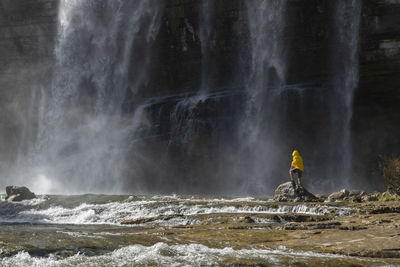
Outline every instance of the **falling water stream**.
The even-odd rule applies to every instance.
[[[257,190],[266,190],[265,186],[271,186],[271,183],[265,182],[266,178],[271,179],[273,167],[281,157],[277,156],[280,152],[283,140],[279,139],[280,121],[281,115],[279,111],[280,105],[280,95],[285,84],[286,61],[284,48],[286,44],[284,43],[285,9],[288,1],[282,0],[256,0],[258,1],[246,1],[248,22],[250,35],[250,69],[246,84],[247,96],[247,101],[239,131],[240,153],[243,165],[239,168],[246,170],[247,174],[242,190],[249,192]]]
[[[351,125],[353,100],[354,92],[358,85],[359,69],[359,43],[361,15],[361,0],[353,0],[349,1],[343,0],[338,0],[336,4],[335,18],[336,26],[335,38],[339,45],[332,53],[334,65],[334,75],[333,79],[334,89],[337,99],[331,108],[333,127],[334,130],[331,139],[333,141],[330,146],[334,154],[331,160],[338,160],[338,165],[333,167],[337,170],[331,170],[335,175],[331,180],[343,187],[349,188],[351,184],[352,147],[351,140]]]
[[[123,192],[126,179],[140,189],[142,179],[149,179],[137,171],[145,161],[152,167],[153,155],[147,156],[137,149],[138,137],[153,126],[146,110],[150,105],[139,96],[147,90],[155,40],[162,22],[162,4],[158,1],[103,1],[63,0],[59,4],[57,37],[54,51],[55,61],[50,86],[30,91],[29,122],[23,128],[17,158],[10,174],[2,184],[24,184],[39,192]],[[316,148],[310,147],[301,152],[305,159],[306,171],[305,176],[320,188],[325,187],[330,190],[351,185],[351,125],[353,93],[358,83],[358,52],[361,0],[338,0],[333,4],[331,48],[328,54],[332,74],[327,86],[329,93],[325,95],[323,90],[315,91],[327,104],[323,107],[326,114],[324,131],[306,127],[307,115],[303,97],[300,93],[295,128],[290,114],[291,98],[286,97],[288,91],[302,86],[287,83],[288,70],[292,63],[289,54],[295,50],[286,35],[291,34],[287,29],[296,28],[288,14],[291,7],[287,0],[256,0],[243,2],[248,34],[247,62],[238,62],[247,66],[247,72],[240,78],[244,82],[242,115],[232,118],[231,125],[238,124],[237,139],[227,144],[230,149],[218,148],[219,157],[211,159],[216,161],[223,158],[220,165],[221,171],[208,181],[221,180],[228,182],[233,193],[262,195],[273,190],[278,183],[286,179],[292,149],[304,146],[298,138],[295,143],[291,138],[305,132],[324,140]],[[207,120],[211,92],[215,91],[216,59],[214,51],[217,31],[216,3],[208,0],[198,3],[198,29],[191,28],[194,38],[198,41],[201,58],[199,82],[187,96],[180,98],[168,109],[169,125],[165,157],[172,145],[182,148],[180,152],[184,154],[194,150],[204,132],[209,135],[220,130]],[[232,164],[225,164],[224,158],[232,158]]]
[[[160,23],[160,5],[158,1],[100,1],[64,0],[59,3],[58,26],[58,33],[55,51],[56,61],[51,88],[39,91],[33,101],[40,101],[39,106],[37,137],[31,143],[27,154],[20,155],[15,167],[14,182],[21,181],[26,185],[37,191],[66,192],[123,192],[123,183],[121,179],[128,170],[132,173],[132,167],[126,160],[128,153],[134,153],[134,144],[128,141],[134,137],[138,128],[142,127],[145,117],[143,113],[143,105],[135,107],[137,114],[131,115],[124,114],[123,110],[128,95],[135,95],[146,85],[147,73],[151,58],[151,44],[157,34]]]
[[[332,79],[329,83],[329,92],[322,88],[313,89],[306,85],[286,84],[287,68],[292,63],[287,53],[295,48],[285,28],[296,28],[288,14],[288,2],[279,0],[246,1],[249,33],[250,64],[246,86],[247,100],[239,129],[239,156],[235,160],[239,175],[246,178],[241,187],[244,192],[266,192],[288,177],[287,171],[290,165],[292,149],[300,149],[305,159],[306,172],[305,178],[311,188],[319,182],[318,189],[329,191],[351,186],[351,125],[353,93],[358,83],[358,54],[361,1],[334,1],[333,30],[331,37]],[[312,128],[307,128],[309,117],[304,97],[310,97],[302,94],[303,90],[314,90],[314,95],[320,95],[322,108],[327,115],[320,125],[313,125]],[[308,143],[300,138],[302,133],[313,136],[325,136],[319,144]],[[298,113],[293,114],[294,109]],[[296,105],[297,109],[292,108]]]
[[[1,185],[12,184],[25,185],[38,194],[38,198],[15,203],[5,201],[5,195],[0,194],[0,265],[11,266],[139,265],[144,266],[200,266],[261,264],[282,266],[303,265],[380,265],[398,261],[396,259],[356,257],[320,252],[344,242],[329,242],[333,231],[356,233],[358,229],[347,229],[347,222],[341,217],[358,216],[357,203],[349,207],[342,203],[278,203],[265,196],[287,177],[291,150],[303,145],[292,137],[306,132],[325,140],[319,148],[308,148],[315,151],[327,151],[323,156],[302,150],[307,170],[319,169],[321,176],[312,182],[322,181],[331,189],[351,185],[351,127],[353,96],[358,83],[358,50],[362,0],[336,0],[327,10],[334,9],[327,53],[330,74],[325,85],[290,84],[289,79],[295,47],[287,36],[296,26],[290,16],[294,10],[290,0],[247,0],[240,3],[244,16],[233,23],[232,30],[243,31],[237,24],[243,23],[248,40],[238,40],[248,61],[237,61],[245,71],[238,86],[217,87],[217,46],[232,45],[228,40],[222,45],[216,42],[222,23],[217,16],[224,1],[202,0],[198,3],[198,29],[184,16],[175,18],[165,9],[173,8],[169,1],[145,0],[60,0],[57,19],[57,33],[54,51],[55,60],[50,85],[29,91],[28,122],[22,131],[16,160],[10,176],[1,181]],[[153,70],[169,61],[157,49],[162,42],[170,43],[171,54],[177,51],[175,41],[188,30],[193,35],[193,43],[184,43],[178,52],[187,55],[201,55],[197,84],[191,87],[191,92],[165,93],[163,85],[149,83]],[[321,97],[326,117],[323,124],[304,130],[309,113],[302,93],[307,90]],[[298,233],[309,235],[316,239],[324,235],[326,239],[311,252],[295,246]],[[216,196],[138,195],[142,193],[164,193],[172,188],[183,193],[217,194]],[[182,1],[182,15],[193,1]],[[297,110],[295,128],[291,120],[291,110]],[[299,108],[290,110],[294,94]],[[247,197],[220,197],[222,193]],[[359,243],[365,239],[346,240]],[[150,167],[154,172],[140,171]]]

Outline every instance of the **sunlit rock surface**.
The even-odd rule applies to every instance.
[[[340,190],[342,191],[331,193],[333,194],[329,195],[328,199],[333,201],[336,200],[343,200],[344,198],[349,196],[349,191],[345,189]]]
[[[286,182],[286,183],[279,185],[275,191],[274,196],[274,200],[282,202],[292,201],[295,202],[308,202],[317,201],[318,199],[316,196],[306,190],[303,186],[290,182]]]

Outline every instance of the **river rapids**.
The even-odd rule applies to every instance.
[[[266,242],[263,246],[247,244],[241,240],[243,233],[238,232],[236,241],[205,242],[195,236],[184,236],[189,230],[193,233],[204,231],[211,236],[225,230],[254,232],[261,231],[270,231],[272,225],[284,225],[299,216],[310,216],[315,219],[331,216],[339,217],[352,215],[354,211],[347,207],[330,203],[308,204],[275,203],[266,198],[245,197],[241,198],[182,196],[173,195],[163,196],[94,195],[87,194],[74,196],[54,195],[41,195],[37,199],[15,203],[5,202],[3,194],[0,204],[0,266],[206,266],[243,264],[248,266],[257,265],[298,266],[309,265],[318,266],[335,264],[378,265],[385,265],[384,261],[373,259],[304,251],[295,251],[282,246],[271,248]],[[240,228],[242,221],[251,220],[251,227]]]

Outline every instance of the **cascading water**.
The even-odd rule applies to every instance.
[[[151,44],[156,36],[160,24],[161,6],[159,2],[150,0],[130,1],[104,1],[62,0],[59,5],[58,25],[58,37],[55,49],[56,62],[51,89],[38,92],[39,117],[36,138],[28,141],[30,145],[27,154],[19,155],[15,169],[13,183],[22,182],[39,192],[47,191],[74,192],[123,192],[123,176],[134,171],[135,165],[127,162],[134,150],[134,138],[145,120],[144,105],[137,105],[133,114],[124,111],[124,107],[133,103],[127,103],[127,95],[135,96],[141,88],[146,87],[148,69],[151,58]]]
[[[285,8],[288,1],[282,0],[258,0],[256,1],[246,1],[250,40],[250,68],[246,86],[247,102],[244,115],[239,130],[239,154],[240,160],[236,160],[239,164],[241,175],[244,179],[241,190],[245,192],[257,192],[266,191],[266,186],[270,187],[270,175],[274,175],[272,170],[276,163],[280,149],[281,140],[279,140],[280,117],[279,110],[280,94],[285,83],[286,60],[284,50],[285,44],[283,38],[285,23]]]
[[[349,188],[351,185],[350,176],[351,178],[351,125],[353,100],[354,92],[358,85],[359,73],[359,42],[362,0],[340,0],[336,1],[335,20],[335,40],[338,44],[332,54],[334,64],[333,68],[333,87],[334,93],[337,98],[331,107],[333,133],[331,137],[332,142],[330,145],[333,159],[338,162],[334,169],[330,171],[335,174],[330,181],[335,184],[334,188],[339,189],[338,186]]]
[[[47,0],[43,1],[0,1],[0,54],[10,53],[11,68],[0,66],[0,175],[0,187],[13,184],[27,186],[38,194],[35,199],[17,201],[16,196],[0,195],[0,266],[114,266],[169,266],[270,265],[355,266],[396,265],[399,240],[397,233],[396,203],[349,203],[347,199],[336,203],[279,203],[268,197],[276,185],[286,181],[293,148],[301,150],[306,167],[303,184],[314,193],[351,185],[351,122],[354,90],[358,85],[358,47],[362,3],[368,2],[363,14],[364,35],[367,48],[363,57],[367,75],[373,65],[372,85],[389,76],[377,77],[385,60],[380,52],[397,53],[395,44],[379,39],[393,17],[381,16],[370,12],[378,4],[360,0],[230,0],[226,1],[204,0],[179,1],[169,0]],[[49,55],[43,60],[34,50],[43,43],[54,49],[54,58]],[[400,7],[392,1],[379,1],[379,8]],[[353,195],[364,202],[380,194]],[[375,51],[380,45],[389,46],[390,51]],[[374,238],[363,238],[362,233],[372,233]],[[375,225],[384,217],[391,217],[383,224]],[[367,57],[377,57],[370,66]],[[223,197],[224,194],[247,197]],[[321,248],[331,253],[317,253]],[[6,173],[13,166],[12,176]]]
[[[178,35],[189,30],[194,40],[180,52],[201,57],[201,61],[199,81],[192,93],[161,96],[167,99],[162,112],[168,112],[166,116],[159,116],[160,124],[147,120],[147,105],[140,97],[146,88],[152,55],[153,40],[160,26],[162,5],[156,1],[101,1],[65,0],[59,3],[58,28],[52,84],[29,92],[30,105],[21,112],[24,122],[19,137],[18,155],[13,173],[2,181],[3,186],[13,183],[26,185],[39,192],[59,190],[66,192],[86,191],[95,192],[123,192],[124,178],[130,176],[129,188],[140,192],[140,186],[152,187],[149,176],[168,184],[176,176],[176,184],[181,184],[181,176],[194,176],[181,169],[183,165],[199,177],[206,171],[211,174],[201,190],[207,190],[218,182],[226,193],[253,194],[265,194],[287,178],[291,150],[300,147],[306,164],[305,185],[316,190],[332,190],[349,185],[351,162],[351,148],[350,127],[353,93],[358,77],[358,33],[360,25],[361,0],[325,2],[314,9],[326,13],[322,15],[325,26],[312,28],[315,32],[324,31],[329,37],[317,40],[318,48],[306,48],[304,53],[327,51],[327,57],[318,64],[332,65],[322,76],[323,86],[312,89],[297,83],[304,82],[302,75],[297,73],[298,65],[292,62],[299,52],[293,40],[300,40],[302,45],[316,41],[296,32],[308,27],[308,22],[303,19],[305,5],[292,5],[286,0],[256,0],[243,2],[247,15],[229,28],[221,29],[216,13],[221,6],[210,0],[199,2],[193,5],[198,14],[188,16],[175,30]],[[225,57],[216,54],[235,45],[241,49],[236,69],[247,70],[231,80],[242,80],[235,89],[229,84],[223,84],[217,74],[224,74],[219,60]],[[166,168],[152,176],[146,172],[160,158]],[[241,40],[220,38],[226,30],[240,33]],[[136,142],[143,133],[148,139],[167,136],[166,140]],[[324,114],[308,123],[309,114],[316,115],[323,109]],[[173,18],[166,16],[166,27],[173,27]],[[160,88],[156,86],[142,95],[150,96]],[[239,122],[238,139],[232,140],[237,124],[236,118]],[[231,93],[229,101],[217,86]],[[244,84],[244,92],[233,92]],[[158,132],[143,132],[156,128],[163,129]],[[182,192],[192,185],[182,184]],[[162,37],[159,44],[163,45],[167,38]],[[220,92],[224,97],[212,98]],[[167,62],[163,55],[159,62]],[[303,21],[301,26],[291,24]],[[174,46],[159,46],[168,49]],[[162,186],[152,189],[157,192]],[[196,48],[200,51],[187,51]],[[292,70],[297,78],[293,79]]]
[[[318,190],[335,190],[350,186],[351,154],[351,130],[352,102],[353,94],[358,82],[358,44],[361,8],[361,1],[338,1],[334,3],[335,12],[333,17],[334,25],[331,38],[332,75],[328,83],[329,90],[300,84],[286,84],[287,68],[293,63],[289,60],[288,53],[296,53],[293,46],[285,35],[286,28],[295,29],[297,25],[287,24],[296,21],[286,15],[290,13],[288,1],[261,0],[246,2],[249,33],[250,66],[246,87],[247,102],[239,129],[239,154],[234,160],[240,182],[241,191],[255,193],[268,192],[278,184],[289,178],[288,172],[292,150],[304,148],[306,169],[305,180],[307,187]],[[327,114],[322,121],[315,121],[310,127],[309,120],[309,112],[317,113],[320,108]],[[307,140],[308,136],[317,136],[312,140]],[[314,101],[311,106],[309,101]],[[304,94],[305,89],[308,93]]]

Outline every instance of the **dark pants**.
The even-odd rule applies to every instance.
[[[292,167],[291,167],[289,171],[291,178],[292,181],[294,181],[293,175],[296,173],[297,173],[298,179],[298,184],[301,184],[301,180],[302,174],[303,172],[299,169]]]

